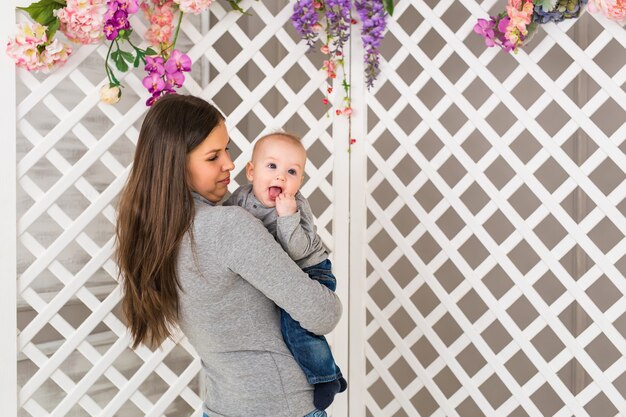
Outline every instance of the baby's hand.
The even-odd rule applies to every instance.
[[[288,216],[294,214],[297,210],[297,205],[296,200],[294,195],[292,195],[281,193],[275,200],[276,205],[276,209],[278,216]]]

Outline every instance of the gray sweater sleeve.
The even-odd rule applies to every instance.
[[[316,334],[326,334],[333,330],[340,318],[342,310],[341,302],[336,294],[314,280],[310,279],[287,254],[268,232],[260,221],[242,208],[233,207],[224,218],[220,228],[213,233],[215,249],[227,267],[247,281],[289,314],[306,329]]]
[[[293,260],[298,261],[306,257],[315,251],[316,247],[316,228],[314,222],[314,217],[308,201],[298,192],[296,198],[298,208],[297,212],[289,216],[278,216],[277,221],[276,232],[278,241]]]

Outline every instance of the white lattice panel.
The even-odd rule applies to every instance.
[[[147,93],[141,84],[142,71],[132,72],[120,79],[125,86],[122,100],[116,107],[99,103],[98,89],[105,81],[103,67],[107,49],[105,45],[80,47],[65,66],[47,77],[18,71],[17,142],[18,212],[18,416],[200,416],[201,394],[200,361],[185,338],[178,343],[167,341],[156,352],[143,347],[133,351],[128,348],[129,339],[117,306],[120,300],[116,266],[112,261],[116,198],[126,179],[145,108]],[[310,153],[303,193],[310,197],[320,233],[326,245],[345,257],[347,244],[333,238],[333,223],[340,217],[334,209],[347,194],[332,187],[347,187],[347,179],[332,180],[334,165],[346,165],[347,154],[333,159],[338,144],[332,140],[333,132],[348,137],[347,123],[333,122],[321,102],[326,88],[320,54],[308,54],[289,23],[293,6],[286,1],[278,2],[242,2],[250,17],[227,11],[228,4],[215,1],[206,15],[185,20],[177,43],[195,62],[184,92],[213,101],[225,113],[232,141],[231,147],[236,166],[234,185],[244,182],[243,168],[251,153],[250,142],[266,131],[283,127],[301,136]],[[335,259],[335,270],[339,278],[347,272],[347,259]],[[134,16],[132,25],[139,34],[147,29],[141,17]],[[342,343],[335,347],[339,364],[347,359]],[[345,296],[348,283],[340,284],[338,291]],[[344,406],[338,401],[335,409],[345,415]],[[337,229],[348,227],[345,221]]]
[[[626,416],[626,280],[626,170],[626,30],[599,17],[586,15],[576,21],[547,25],[525,52],[514,56],[484,46],[483,40],[472,32],[476,18],[502,10],[505,2],[443,1],[399,1],[385,40],[382,73],[374,89],[363,97],[367,104],[366,153],[367,163],[365,234],[366,283],[362,300],[366,313],[365,345],[366,375],[362,388],[367,416]]]
[[[246,1],[251,17],[230,13],[217,1],[205,16],[185,21],[178,42],[195,63],[185,91],[214,101],[227,115],[236,167],[235,183],[245,181],[242,170],[251,153],[250,142],[262,132],[283,126],[303,136],[310,156],[304,193],[310,197],[324,242],[333,250],[340,295],[349,309],[339,327],[335,351],[340,366],[349,370],[350,416],[613,416],[626,414],[626,308],[624,276],[626,269],[626,173],[626,32],[615,24],[587,14],[575,22],[547,26],[526,50],[514,57],[489,48],[471,31],[476,18],[504,7],[499,1],[399,1],[385,41],[382,73],[373,91],[363,90],[359,37],[352,38],[353,122],[327,117],[321,102],[325,88],[320,55],[308,54],[289,24],[290,3]],[[18,71],[17,95],[18,263],[18,415],[89,416],[198,415],[202,395],[198,361],[187,341],[165,343],[162,350],[128,350],[128,338],[117,308],[120,295],[111,257],[115,199],[125,180],[145,107],[141,70],[126,76],[123,102],[113,107],[97,103],[106,47],[82,47],[65,67],[46,78]],[[332,411],[335,416],[349,415],[344,395]],[[9,249],[2,260],[3,273],[15,258]],[[137,17],[132,24],[140,34],[147,29]],[[349,136],[358,139],[349,156],[346,150]],[[350,362],[346,351],[349,320]]]

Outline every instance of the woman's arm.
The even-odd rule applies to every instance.
[[[223,227],[215,231],[214,242],[218,257],[222,259],[228,268],[239,275],[286,311],[306,329],[316,334],[330,333],[339,321],[342,310],[341,302],[335,293],[307,276],[287,254],[258,219],[240,207],[224,207],[224,218]]]

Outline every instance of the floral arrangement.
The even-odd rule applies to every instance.
[[[351,0],[296,0],[292,17],[292,22],[296,30],[313,51],[317,40],[321,40],[322,45],[319,50],[329,57],[324,61],[323,68],[327,74],[327,94],[322,100],[325,105],[330,105],[329,95],[333,92],[332,81],[337,76],[336,69],[340,67],[344,75],[344,48],[350,37],[350,25],[356,24],[357,20],[351,17],[352,4]],[[365,59],[365,72],[368,89],[372,87],[379,73],[379,49],[386,26],[386,15],[393,13],[393,2],[378,0],[355,0],[354,6],[362,23],[361,37],[366,52]],[[343,102],[334,112],[338,115],[350,116],[352,112],[349,93],[350,86],[344,77],[342,84],[344,92]]]
[[[494,16],[490,16],[490,20],[479,18],[474,27],[474,32],[485,38],[485,42],[488,47],[498,46],[506,52],[518,52],[519,48],[524,46],[530,40],[540,24],[552,22],[558,23],[567,19],[578,18],[585,8],[593,13],[601,12],[608,18],[619,22],[626,20],[626,0],[508,0],[506,11]]]
[[[209,8],[213,0],[40,0],[26,7],[18,8],[28,13],[33,22],[18,24],[16,35],[7,42],[7,53],[18,66],[27,70],[47,73],[64,64],[72,54],[73,47],[54,36],[60,31],[69,41],[79,45],[94,44],[104,41],[109,43],[105,63],[107,82],[100,91],[101,101],[112,104],[120,100],[123,86],[116,76],[112,68],[122,73],[142,65],[147,73],[141,82],[151,95],[146,102],[149,107],[163,95],[175,93],[185,82],[185,73],[191,70],[192,61],[186,54],[175,48],[183,14],[200,14]],[[344,68],[344,47],[350,36],[350,26],[358,21],[352,18],[353,5],[362,23],[362,38],[366,53],[365,59],[367,84],[370,89],[379,73],[379,49],[385,28],[387,15],[393,13],[393,0],[296,0],[292,20],[295,28],[312,49],[319,38],[322,42],[321,52],[328,55],[323,66],[329,81],[324,104],[330,104],[329,96],[332,92],[331,80],[337,77],[337,68]],[[147,47],[141,46],[144,42],[137,42],[129,18],[141,10],[150,24],[144,35]],[[342,83],[345,95],[343,104],[335,113],[350,116],[349,83],[344,79]],[[227,0],[233,9],[243,13],[239,0]]]

